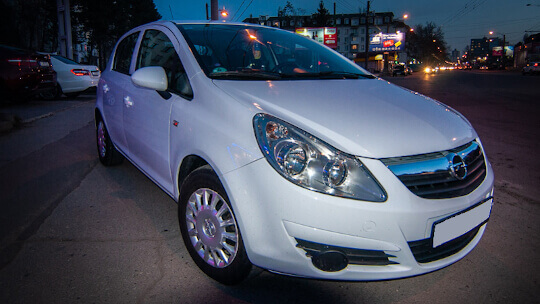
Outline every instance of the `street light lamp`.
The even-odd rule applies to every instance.
[[[228,12],[225,8],[224,6],[222,10],[220,10],[220,15],[224,18],[228,17],[229,13]]]

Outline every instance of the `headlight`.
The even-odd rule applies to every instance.
[[[286,122],[266,114],[257,114],[254,118],[254,129],[259,146],[268,161],[277,172],[296,185],[315,191],[336,196],[375,202],[384,202],[387,195],[377,181],[359,159],[340,151],[312,135]]]

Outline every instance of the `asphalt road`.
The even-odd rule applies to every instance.
[[[82,98],[62,104],[48,115],[6,135],[0,135],[0,206],[2,211],[0,215],[0,303],[317,303],[538,303],[540,261],[539,257],[540,205],[539,195],[540,169],[538,157],[540,126],[538,119],[540,108],[537,91],[540,77],[525,77],[515,73],[499,72],[456,71],[452,73],[388,78],[392,82],[445,102],[465,115],[479,132],[496,175],[495,204],[483,239],[469,255],[454,265],[433,273],[400,280],[376,282],[342,282],[311,280],[281,276],[257,269],[248,280],[235,287],[222,286],[203,275],[191,260],[181,240],[176,214],[176,203],[128,162],[113,168],[105,168],[97,162],[92,121],[92,100]],[[28,111],[44,112],[29,105]]]

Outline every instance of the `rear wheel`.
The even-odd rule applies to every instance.
[[[111,166],[120,164],[123,160],[123,157],[120,153],[114,146],[103,121],[100,119],[97,124],[96,133],[97,143],[97,147],[99,159],[102,164],[106,166]]]
[[[56,87],[44,92],[40,93],[39,95],[42,99],[47,100],[55,100],[60,98],[62,94],[62,90],[59,84],[58,83]]]
[[[249,275],[252,265],[247,256],[243,243],[242,237],[231,206],[229,200],[219,179],[210,166],[203,166],[190,174],[186,179],[182,187],[179,202],[179,221],[183,240],[193,260],[202,271],[215,280],[226,285],[231,285],[239,283]]]

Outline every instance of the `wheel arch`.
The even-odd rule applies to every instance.
[[[180,195],[180,191],[183,184],[189,174],[195,170],[203,166],[208,165],[215,171],[212,167],[206,160],[201,157],[197,155],[192,154],[183,158],[178,170],[177,183],[176,182],[178,196]]]
[[[97,126],[98,121],[103,120],[103,117],[99,108],[96,107],[94,110],[94,124],[96,128]]]

